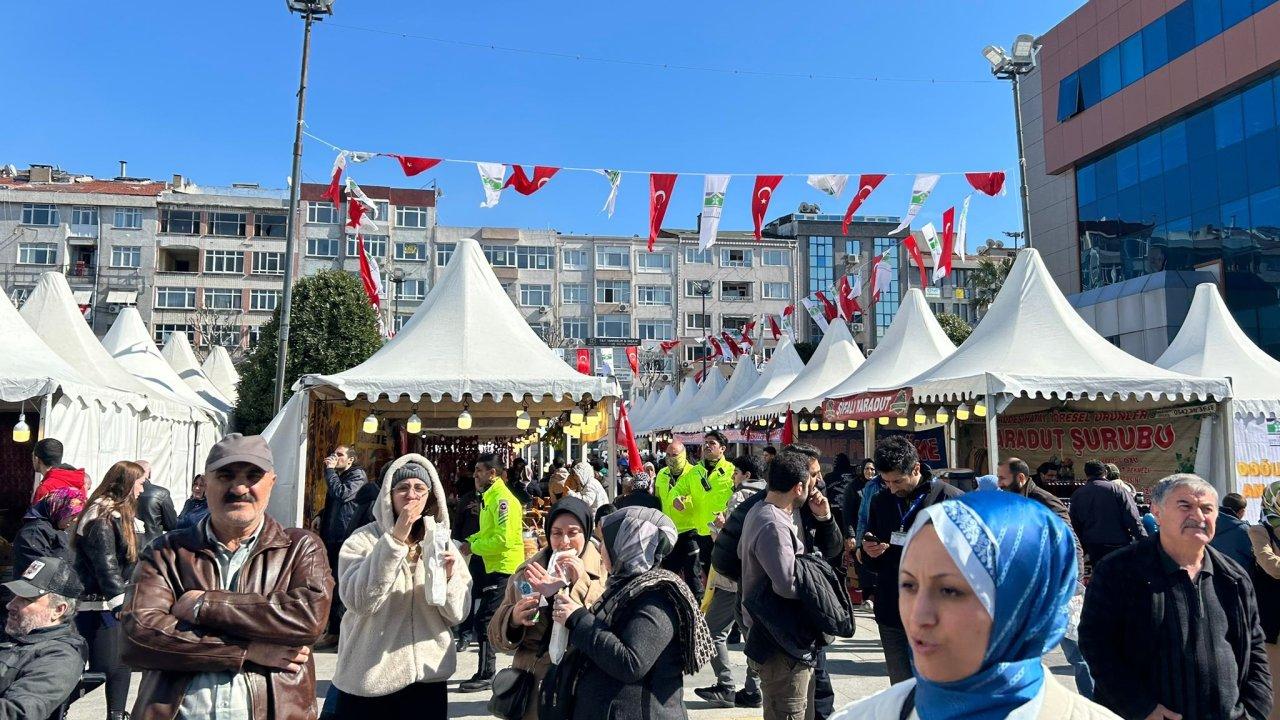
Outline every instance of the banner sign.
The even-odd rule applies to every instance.
[[[823,420],[828,422],[875,419],[882,416],[897,417],[906,417],[911,401],[912,395],[909,387],[904,389],[876,392],[861,393],[845,397],[825,400],[823,404]]]
[[[931,429],[914,431],[883,428],[877,428],[877,437],[885,437],[895,435],[903,435],[912,441],[917,450],[920,460],[933,469],[940,469],[952,467],[947,454],[947,447],[945,429],[942,425]]]
[[[1247,522],[1257,522],[1260,512],[1260,499],[1267,486],[1280,479],[1280,422],[1275,418],[1247,417],[1237,416],[1234,421],[1235,460],[1237,469],[1237,485],[1235,490],[1247,499],[1246,518]]]

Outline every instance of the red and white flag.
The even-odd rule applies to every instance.
[[[649,210],[650,222],[647,250],[652,252],[666,212],[669,205],[671,195],[677,178],[677,174],[650,173],[650,206]]]
[[[903,239],[902,244],[907,250],[912,261],[919,269],[921,281],[921,287],[928,287],[928,282],[927,275],[921,251],[915,239],[914,235],[909,234]]]
[[[842,235],[848,235],[848,229],[855,212],[886,177],[884,174],[861,174],[859,180],[859,188],[850,202],[842,221]]]
[[[752,320],[745,324],[740,333],[740,338],[742,343],[750,347],[753,352],[755,346],[752,336],[754,333],[757,322],[754,318]]]
[[[442,159],[427,158],[394,154],[387,154],[391,157],[396,158],[406,176],[411,177],[419,174],[428,170],[442,162]]]
[[[368,252],[362,235],[357,234],[356,238],[359,255],[359,267],[362,284],[371,305],[376,309],[380,309],[380,299],[383,292],[380,270],[376,260]]]
[[[861,280],[859,276],[854,275],[851,283],[849,275],[841,276],[838,292],[838,305],[843,318],[852,322],[855,313],[862,311],[859,300],[861,293]]]
[[[814,293],[821,305],[824,316],[828,323],[839,317],[839,311],[836,306],[826,295],[823,291],[819,290]]]
[[[708,336],[706,339],[707,343],[711,346],[712,354],[713,358],[721,358],[726,357],[726,350],[717,339],[715,336]]]
[[[782,331],[776,318],[772,315],[766,315],[765,317],[766,321],[775,341],[781,339]]]
[[[556,167],[538,166],[534,167],[532,178],[528,177],[521,166],[512,164],[512,173],[504,183],[503,188],[512,187],[517,192],[526,196],[532,195],[540,189],[560,170]]]
[[[1004,192],[1005,177],[1005,173],[1001,171],[995,172],[987,172],[965,173],[966,179],[973,188],[989,196],[995,196]]]
[[[762,224],[774,192],[780,183],[783,176],[779,175],[760,175],[756,177],[752,200],[752,214],[755,240],[760,242]]]
[[[935,282],[947,276],[951,273],[953,265],[952,257],[954,252],[955,227],[954,218],[956,208],[952,207],[943,212],[943,222],[940,254],[933,277]]]
[[[789,445],[793,443],[795,439],[795,429],[796,419],[790,405],[788,405],[783,427],[781,431],[781,436],[780,441],[782,445]]]
[[[781,316],[781,321],[790,336],[794,340],[795,336],[794,321],[795,305],[792,304],[785,307]]]
[[[378,217],[377,205],[363,191],[353,179],[348,176],[346,181],[348,202],[348,220],[346,225],[349,233],[372,232],[376,233],[379,229],[372,221]]]
[[[590,348],[579,348],[576,352],[576,365],[578,372],[587,375],[592,375],[592,354]]]
[[[331,181],[322,198],[330,201],[336,209],[341,206],[341,189],[340,184],[342,174],[347,162],[347,151],[340,151],[334,161],[331,172]]]
[[[892,280],[893,271],[889,264],[890,263],[884,262],[884,254],[874,257],[871,274],[872,282],[872,303],[877,302],[882,292],[890,287]]]
[[[638,352],[639,348],[636,346],[629,346],[625,348],[626,356],[630,367],[634,375],[639,375],[639,367]]]
[[[731,353],[731,357],[726,361],[731,361],[744,354],[746,354],[738,343],[733,338],[726,330],[721,336],[727,348]]]
[[[664,354],[668,354],[676,347],[680,344],[679,340],[660,341],[660,346],[661,350]]]
[[[635,473],[640,471],[644,465],[635,437],[628,414],[625,402],[619,401],[618,406],[618,420],[616,430],[615,441],[618,446],[624,449],[627,454],[628,466],[631,472]]]

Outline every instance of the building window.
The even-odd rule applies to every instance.
[[[588,339],[589,335],[589,320],[586,318],[562,318],[561,323],[561,333],[565,339],[584,340]]]
[[[531,284],[521,283],[519,287],[520,297],[520,305],[526,307],[549,307],[552,303],[552,290],[550,284]]]
[[[672,288],[669,286],[661,286],[641,285],[636,288],[637,305],[650,306],[670,306],[672,303]]]
[[[834,285],[833,237],[827,236],[810,236],[808,240],[809,255],[808,260],[809,267],[808,286],[809,293],[820,290],[826,291]],[[821,331],[818,325],[811,319],[808,319],[811,336],[817,337],[821,335]]]
[[[630,315],[622,314],[599,315],[596,320],[596,338],[631,338],[631,320]]]
[[[188,342],[194,345],[195,341],[193,326],[185,324],[155,324],[155,340],[158,346],[163,346],[168,340],[170,335],[174,333],[181,333],[186,334]]]
[[[203,306],[208,309],[233,309],[237,310],[242,308],[243,293],[239,288],[205,288],[203,296]]]
[[[751,267],[752,253],[752,249],[723,249],[720,251],[722,267],[734,267],[747,268]]]
[[[256,237],[273,238],[278,238],[282,239],[286,237],[287,216],[283,214],[268,214],[256,213],[254,223],[254,234]]]
[[[763,285],[763,294],[762,298],[768,300],[787,300],[791,299],[791,284],[784,282],[765,282]]]
[[[204,254],[204,272],[222,274],[244,274],[244,253],[236,250],[206,250]]]
[[[879,298],[874,307],[876,325],[878,329],[877,335],[881,337],[888,328],[897,312],[900,304],[901,294],[900,284],[898,276],[898,240],[890,238],[874,238],[874,252],[883,257],[882,262],[887,263],[892,270],[891,277],[888,287],[882,290]]]
[[[337,220],[336,208],[328,201],[322,202],[309,202],[307,206],[307,224],[335,224]]]
[[[56,226],[58,223],[58,211],[56,206],[51,204],[24,204],[22,207],[22,224],[36,226]]]
[[[18,264],[31,265],[55,265],[57,260],[57,245],[53,243],[20,243],[18,245]]]
[[[425,207],[411,206],[397,206],[396,211],[396,226],[403,228],[429,228],[429,208]],[[386,218],[386,208],[384,207],[380,209],[381,217]]]
[[[586,304],[590,302],[589,297],[588,285],[581,283],[567,283],[561,285],[562,304]]]
[[[161,213],[161,227],[160,232],[165,234],[196,235],[200,234],[200,212],[192,210],[164,209]]]
[[[709,350],[705,345],[700,344],[696,345],[685,345],[685,358],[687,362],[697,362],[709,357]]]
[[[116,207],[114,213],[113,226],[118,229],[142,229],[142,211],[138,208],[128,208]]]
[[[456,243],[436,243],[436,266],[443,267],[449,263],[456,249]]]
[[[111,267],[116,268],[141,268],[141,246],[112,246]]]
[[[247,237],[246,213],[226,212],[210,212],[209,217],[209,230],[211,235],[226,237]]]
[[[601,280],[596,282],[596,303],[602,304],[623,303],[629,303],[631,300],[630,283],[626,281]]]
[[[387,258],[389,239],[387,235],[362,235],[366,251],[375,259],[381,260]],[[356,236],[347,236],[346,250],[349,257],[355,258],[359,258],[359,249]]]
[[[712,318],[711,314],[693,313],[686,313],[685,318],[685,329],[688,331],[710,331],[712,324]]]
[[[311,257],[328,258],[337,258],[339,249],[339,240],[335,238],[309,237],[307,240],[307,256]]]
[[[722,317],[722,330],[726,332],[736,333],[740,333],[750,320],[748,317],[736,316],[729,316],[727,315]]]
[[[748,302],[752,300],[752,287],[753,283],[741,281],[723,281],[720,283],[721,297],[721,301],[732,302]]]
[[[184,287],[156,287],[155,307],[159,309],[184,309],[193,310],[196,306],[195,297],[196,293],[194,288]]]
[[[672,271],[672,255],[667,252],[662,252],[650,253],[642,251],[637,253],[637,272],[642,273],[653,273],[670,274]]]
[[[629,269],[630,265],[629,261],[630,257],[630,253],[629,248],[617,246],[598,246],[596,249],[596,268],[601,269]]]
[[[211,325],[203,336],[203,346],[208,347],[220,346],[230,348],[236,348],[241,344],[242,330],[241,326],[219,325]]]
[[[685,264],[712,264],[712,251],[709,249],[699,249],[695,247],[686,247],[684,250],[684,260]]]
[[[767,266],[790,266],[791,262],[791,254],[790,250],[782,249],[766,249],[762,251],[762,265]]]
[[[637,321],[637,335],[640,340],[671,340],[674,336],[673,322],[669,320],[641,319]]]
[[[854,239],[847,239],[845,242],[845,255],[852,260],[861,260],[861,241]]]
[[[483,250],[486,258],[492,267],[516,267],[517,259],[516,245],[484,245]]]
[[[278,306],[282,296],[282,291],[254,289],[250,291],[250,309],[254,311],[274,311]]]
[[[418,278],[406,278],[399,283],[398,297],[403,300],[418,301],[425,299],[428,291],[428,283],[426,279]]]
[[[426,243],[398,242],[395,245],[395,259],[403,261],[422,261],[424,262],[428,260],[427,247]]]
[[[521,269],[540,269],[547,270],[554,269],[554,248],[547,246],[517,246],[517,267]]]
[[[698,298],[711,295],[713,287],[713,283],[708,280],[686,280],[684,286],[684,297]]]
[[[96,207],[83,206],[73,207],[71,225],[82,226],[94,226],[98,225],[98,211]]]
[[[281,252],[274,252],[254,251],[252,254],[252,274],[259,275],[283,275],[284,271],[283,259],[285,255]]]
[[[562,252],[562,269],[567,270],[584,270],[588,268],[588,252],[584,249],[564,249]]]

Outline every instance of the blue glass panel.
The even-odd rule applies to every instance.
[[[1099,62],[1095,60],[1088,63],[1079,69],[1080,85],[1084,108],[1089,108],[1099,103],[1102,98],[1099,73]]]
[[[1168,216],[1175,218],[1189,215],[1191,210],[1191,204],[1190,200],[1191,190],[1189,168],[1185,165],[1164,173],[1166,211]]]
[[[1141,196],[1141,217],[1146,221],[1158,223],[1163,223],[1167,216],[1165,210],[1165,185],[1163,177],[1155,177],[1144,181],[1140,184]]]
[[[1062,80],[1059,87],[1058,122],[1063,121],[1073,116],[1079,112],[1079,74],[1073,73]]]
[[[1221,7],[1220,0],[1190,0],[1193,6],[1196,44],[1198,45],[1221,33],[1222,28]]]
[[[1116,167],[1116,159],[1114,155],[1110,155],[1102,157],[1095,163],[1096,193],[1099,198],[1105,195],[1113,194],[1117,191]]]
[[[1146,180],[1158,176],[1163,171],[1161,134],[1156,133],[1140,140],[1137,144],[1139,163],[1139,179]]]
[[[1249,199],[1245,198],[1231,202],[1224,202],[1221,207],[1221,225],[1225,228],[1247,229],[1252,227],[1249,210]]]
[[[1107,98],[1119,91],[1122,86],[1120,64],[1120,51],[1118,46],[1112,48],[1098,58],[1099,71],[1102,97]]]
[[[1250,205],[1251,217],[1256,228],[1266,228],[1272,231],[1280,227],[1280,187],[1273,187],[1253,194],[1250,198]]]
[[[1093,164],[1091,163],[1077,169],[1076,175],[1077,191],[1077,202],[1081,205],[1087,205],[1093,203],[1096,198],[1095,169]]]
[[[1222,7],[1223,25],[1224,29],[1231,27],[1248,17],[1253,13],[1252,0],[1221,0]]]
[[[1274,128],[1276,126],[1273,93],[1273,86],[1271,82],[1263,82],[1245,90],[1242,94],[1245,137],[1250,137],[1264,131]]]
[[[1219,200],[1217,162],[1215,155],[1206,157],[1192,158],[1188,164],[1191,187],[1191,206],[1193,213],[1207,209],[1217,207]]]
[[[1115,152],[1116,166],[1117,189],[1123,189],[1135,185],[1138,180],[1138,154],[1136,145],[1132,144]]]
[[[1122,190],[1117,194],[1117,211],[1119,219],[1127,223],[1138,223],[1146,220],[1143,215],[1140,190],[1136,185]]]
[[[1160,134],[1163,160],[1166,171],[1186,164],[1188,155],[1186,129],[1185,123],[1179,122],[1164,129]]]
[[[1144,59],[1144,71],[1148,74],[1166,65],[1169,59],[1165,22],[1165,18],[1161,17],[1142,29],[1142,40]]]
[[[1211,155],[1216,151],[1213,113],[1212,108],[1208,108],[1188,118],[1185,122],[1188,154],[1189,158],[1203,157],[1207,155]]]
[[[1213,108],[1215,131],[1215,143],[1217,148],[1223,148],[1239,142],[1243,139],[1243,123],[1242,104],[1240,96],[1236,95],[1219,101]]]
[[[1250,192],[1280,184],[1280,161],[1278,161],[1277,130],[1273,128],[1253,136],[1245,141],[1248,184]]]
[[[1171,61],[1190,51],[1196,44],[1194,14],[1191,2],[1183,2],[1165,15],[1168,57]]]
[[[1241,171],[1246,167],[1245,148],[1244,143],[1238,143],[1217,151],[1217,166],[1219,186],[1219,196],[1222,201],[1234,200],[1247,196],[1249,192],[1247,173]]]
[[[1088,203],[1080,206],[1078,212],[1078,220],[1081,222],[1087,222],[1100,219],[1100,215],[1096,203]]]
[[[1114,220],[1117,216],[1118,212],[1118,206],[1117,197],[1114,193],[1103,197],[1100,197],[1096,204],[1097,212],[1098,219]]]
[[[1121,55],[1121,64],[1122,86],[1128,86],[1143,76],[1143,50],[1141,33],[1135,33],[1120,44]]]

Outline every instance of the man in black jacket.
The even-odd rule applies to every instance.
[[[169,490],[150,481],[151,473],[151,464],[145,460],[137,460],[136,463],[144,469],[144,488],[136,502],[136,517],[144,523],[146,544],[178,526],[177,514],[173,505]]]
[[[359,490],[367,484],[367,476],[363,469],[355,465],[357,455],[349,446],[339,445],[324,461],[325,469],[324,473],[327,489],[320,525],[320,536],[326,547],[331,568],[338,568],[338,557],[342,546],[349,535],[350,526],[359,509],[356,500]],[[329,632],[317,645],[317,649],[324,649],[336,645],[341,619],[344,609],[338,597],[337,576],[335,571],[335,588],[330,610]]]
[[[1072,526],[1085,552],[1095,567],[1109,554],[1147,536],[1133,498],[1120,486],[1108,480],[1106,465],[1099,461],[1092,460],[1085,463],[1087,483],[1072,494],[1069,514]]]
[[[891,683],[900,682],[912,677],[910,648],[898,609],[899,567],[907,533],[920,509],[963,494],[960,490],[941,481],[933,480],[930,468],[920,462],[916,448],[905,436],[889,436],[878,442],[874,454],[875,466],[888,492],[878,492],[871,500],[866,534],[862,540],[861,550],[865,562],[876,575],[874,614],[877,623]]]
[[[50,717],[75,689],[81,678],[85,643],[70,622],[75,613],[76,599],[84,591],[74,569],[61,558],[42,557],[23,569],[17,579],[3,586],[14,595],[8,606],[9,612],[4,631],[0,636],[0,717],[40,719]]]
[[[1272,702],[1271,683],[1257,601],[1248,573],[1209,545],[1216,529],[1217,494],[1213,487],[1195,475],[1179,474],[1162,479],[1153,490],[1152,507],[1162,530],[1154,536],[1114,552],[1095,568],[1086,592],[1079,632],[1080,644],[1096,682],[1095,700],[1127,720],[1215,720],[1267,718]]]

